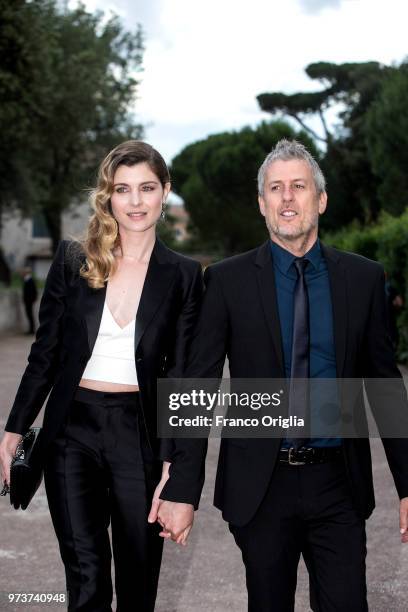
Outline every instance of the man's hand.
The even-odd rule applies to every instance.
[[[401,499],[400,504],[400,523],[401,543],[408,543],[408,497],[406,497]]]
[[[178,544],[185,545],[193,524],[194,518],[194,508],[192,504],[162,500],[159,499],[160,503],[157,515],[157,519],[163,529],[160,535],[165,538],[170,538]]]

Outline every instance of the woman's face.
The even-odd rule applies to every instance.
[[[162,209],[162,204],[166,199],[170,189],[170,182],[163,187],[159,179],[146,162],[142,162],[131,166],[120,165],[115,172],[113,182],[113,192],[111,196],[111,204],[113,215],[117,221],[121,231],[129,231],[142,232],[154,227],[160,217]]]

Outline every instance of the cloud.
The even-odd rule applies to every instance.
[[[161,27],[160,22],[161,0],[154,0],[147,2],[144,0],[82,0],[88,11],[102,10],[107,15],[112,12],[121,17],[124,25],[129,30],[133,30],[138,23],[142,24],[143,30],[148,40],[159,35]],[[77,5],[78,0],[71,0],[68,5],[72,8]]]
[[[315,14],[327,8],[338,8],[341,6],[342,0],[298,0],[300,4],[304,11],[310,14]]]
[[[286,93],[315,90],[318,85],[306,76],[304,69],[309,63],[319,61],[343,62],[377,60],[386,64],[400,60],[406,55],[406,28],[403,16],[406,12],[406,0],[391,0],[393,11],[382,3],[369,0],[287,0],[280,2],[268,0],[252,0],[250,10],[246,3],[238,3],[234,0],[208,0],[199,3],[185,0],[84,0],[89,10],[113,10],[120,15],[126,28],[131,30],[140,21],[146,33],[146,48],[143,61],[144,72],[137,75],[141,82],[138,92],[139,97],[133,109],[139,121],[146,126],[146,137],[169,160],[188,144],[209,134],[258,124],[262,120],[270,120],[272,116],[259,110],[255,95],[262,92],[282,91]],[[365,27],[369,15],[370,27]]]

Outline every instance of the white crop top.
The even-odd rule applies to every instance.
[[[110,311],[105,300],[100,326],[91,357],[81,377],[85,379],[132,385],[138,385],[134,351],[135,319],[130,322],[123,329],[118,325]]]

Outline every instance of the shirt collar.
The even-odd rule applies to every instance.
[[[296,257],[290,252],[271,240],[271,246],[273,261],[281,271],[287,274]],[[322,255],[319,238],[311,248],[304,256],[310,263],[316,272],[318,270],[322,259]]]

